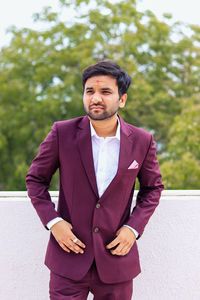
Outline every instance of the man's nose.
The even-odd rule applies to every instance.
[[[98,94],[94,94],[92,98],[92,102],[95,103],[102,102],[102,99],[100,95]]]

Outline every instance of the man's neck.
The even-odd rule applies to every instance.
[[[103,120],[93,120],[90,118],[89,118],[95,130],[97,135],[101,137],[105,137],[114,136],[116,135],[117,125],[118,123],[117,114],[116,114],[110,118]]]

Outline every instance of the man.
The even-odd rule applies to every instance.
[[[117,113],[119,108],[124,108],[127,98],[127,91],[131,82],[130,76],[116,64],[110,61],[102,61],[85,69],[82,74],[82,79],[84,92],[83,101],[86,116],[54,123],[52,130],[40,146],[40,152],[33,161],[26,179],[28,194],[43,224],[51,233],[46,255],[45,263],[51,271],[50,280],[50,300],[80,299],[85,300],[90,290],[94,295],[94,300],[130,300],[132,293],[132,279],[140,273],[140,267],[136,240],[141,236],[148,221],[158,204],[161,192],[163,188],[152,134],[124,122]],[[49,194],[48,190],[52,176],[58,167],[60,174],[60,183],[58,207],[57,212]],[[136,177],[138,177],[140,184],[140,188],[134,209],[130,212]]]

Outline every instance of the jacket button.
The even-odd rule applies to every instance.
[[[99,228],[97,226],[95,229],[94,227],[94,232],[97,232],[95,233],[99,232]]]
[[[96,205],[96,208],[100,208],[101,206],[100,202],[99,204],[98,202]]]

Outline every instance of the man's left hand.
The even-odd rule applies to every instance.
[[[109,249],[116,247],[115,249],[111,250],[110,250],[111,254],[116,255],[123,256],[127,254],[128,254],[136,239],[136,237],[133,231],[129,228],[125,226],[122,226],[117,232],[116,234],[117,236],[113,241],[106,246],[107,249]]]

